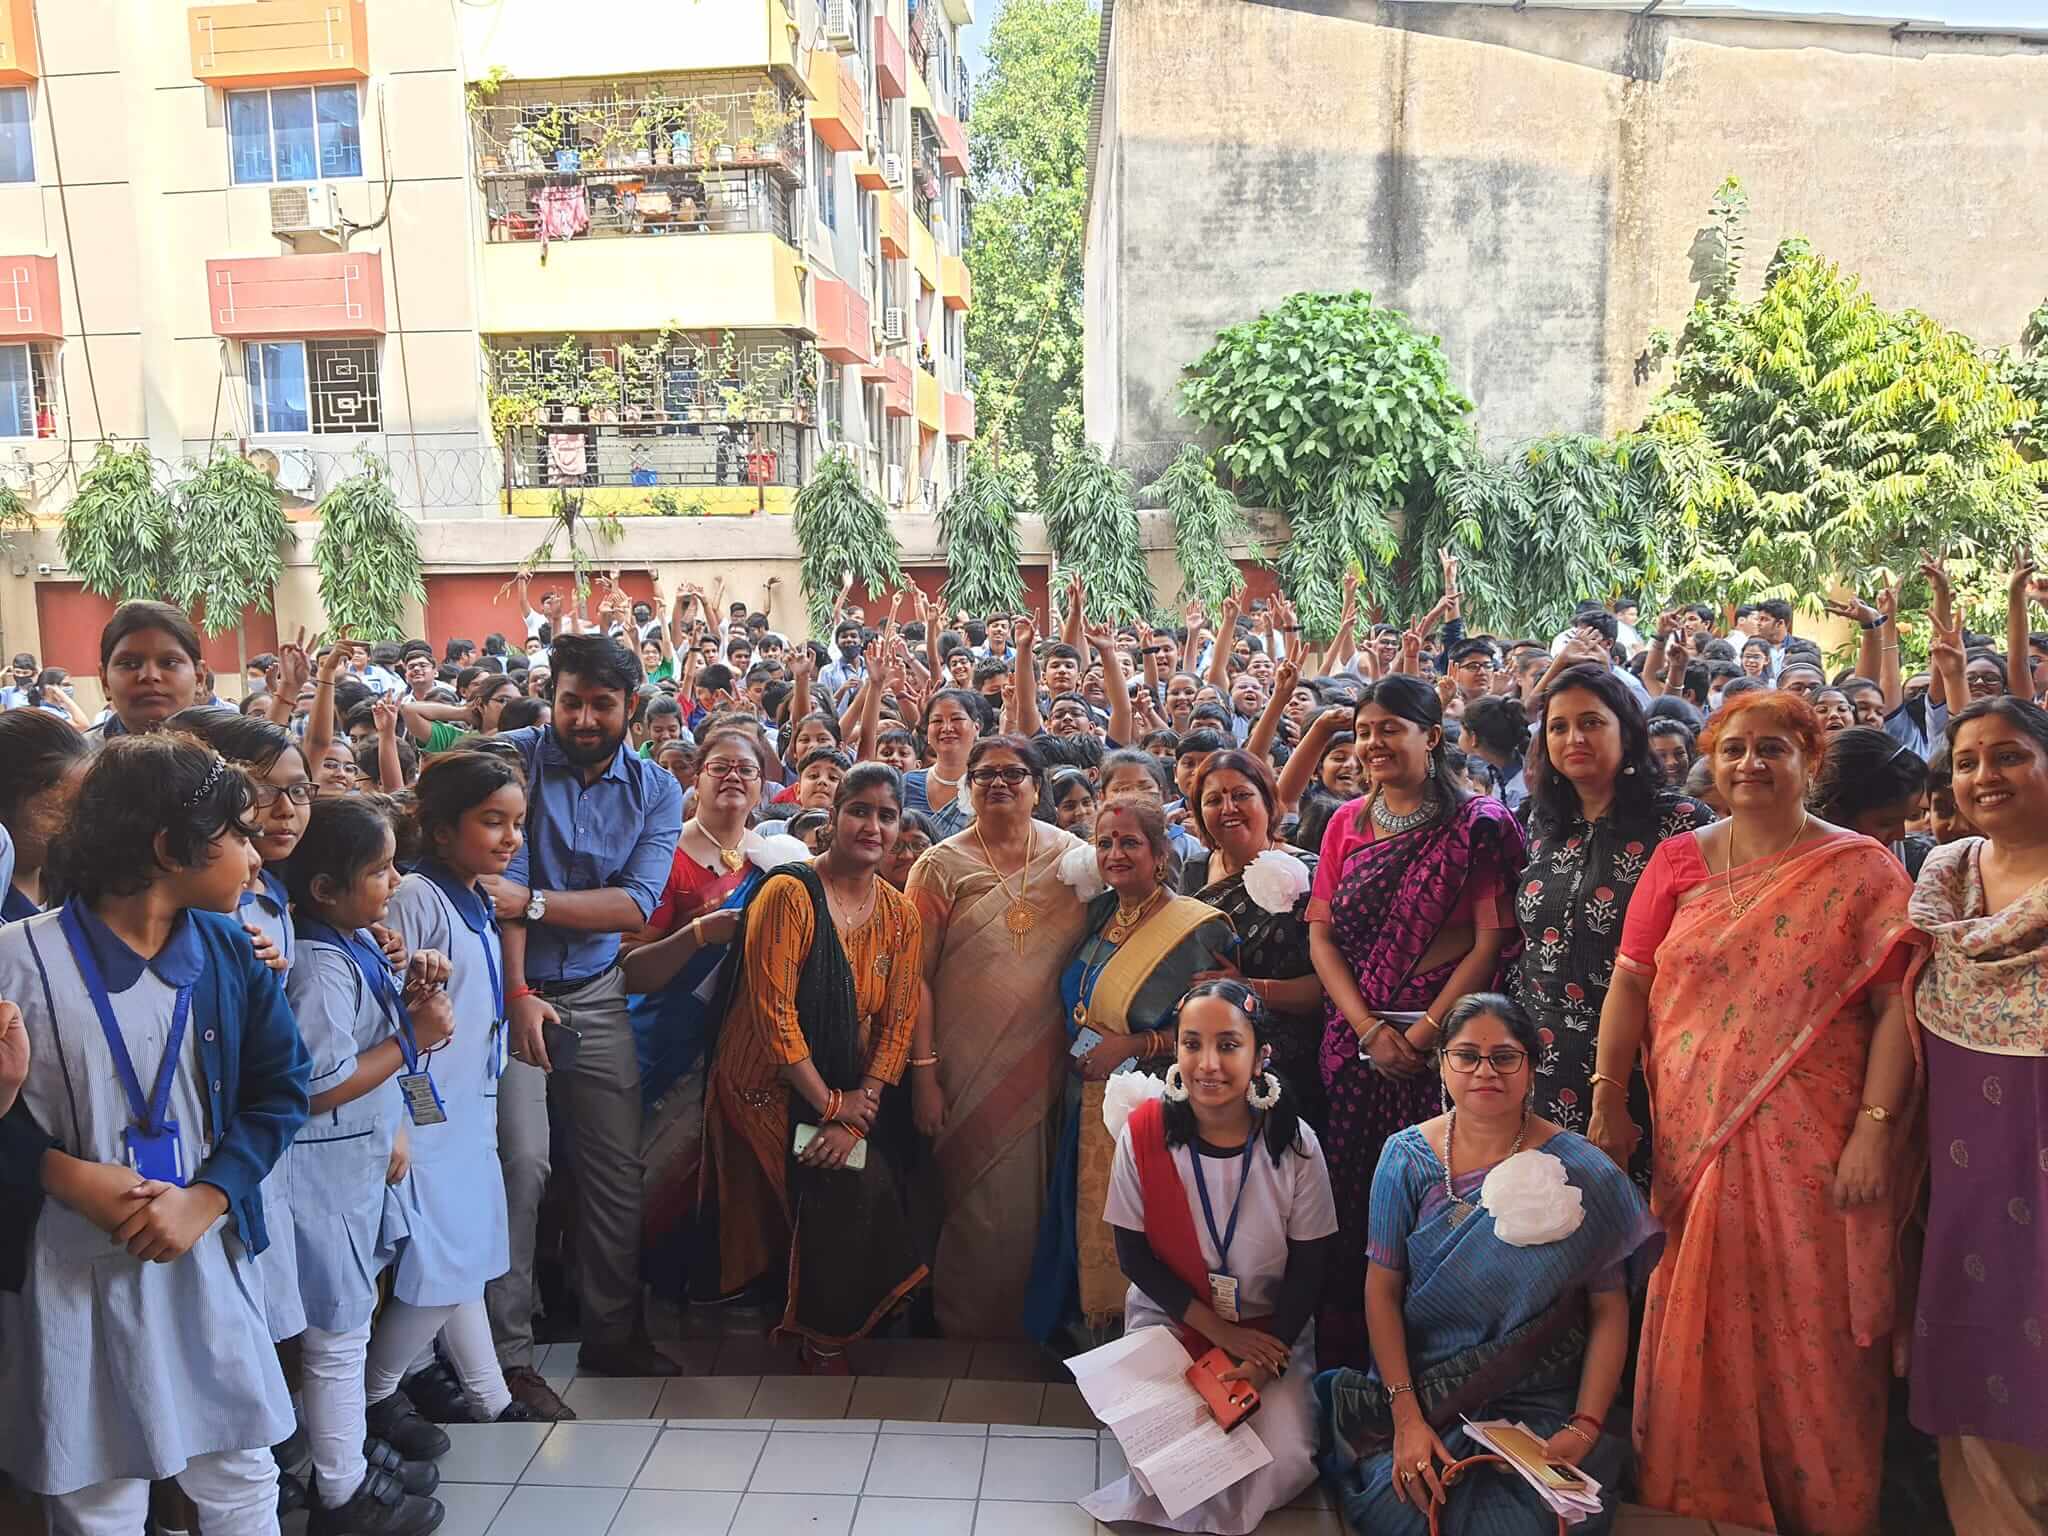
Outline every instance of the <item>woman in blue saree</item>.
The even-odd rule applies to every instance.
[[[1629,1336],[1629,1299],[1661,1252],[1664,1237],[1627,1174],[1590,1143],[1536,1116],[1530,1106],[1539,1036],[1517,1004],[1484,992],[1465,997],[1445,1017],[1438,1066],[1449,1106],[1445,1114],[1389,1137],[1373,1181],[1368,1227],[1367,1318],[1375,1369],[1328,1371],[1315,1382],[1323,1471],[1351,1528],[1377,1536],[1424,1536],[1435,1504],[1443,1536],[1552,1536],[1557,1520],[1516,1473],[1483,1467],[1445,1487],[1444,1468],[1485,1450],[1460,1427],[1462,1419],[1519,1421],[1544,1440],[1549,1458],[1581,1468],[1604,1488],[1605,1506],[1573,1531],[1598,1536],[1610,1529],[1628,1444],[1603,1428],[1623,1371]]]
[[[1095,822],[1092,849],[1076,847],[1062,860],[1061,877],[1086,889],[1099,882],[1108,888],[1090,904],[1086,933],[1060,979],[1065,1029],[1071,1046],[1087,1028],[1099,1041],[1070,1059],[1062,1132],[1034,1257],[1024,1320],[1028,1331],[1042,1342],[1052,1339],[1076,1309],[1091,1329],[1107,1326],[1122,1316],[1127,1285],[1116,1259],[1114,1235],[1104,1216],[1116,1148],[1102,1115],[1106,1078],[1128,1061],[1164,1069],[1174,1050],[1170,1018],[1179,999],[1200,974],[1217,969],[1235,945],[1228,918],[1201,902],[1172,895],[1166,885],[1170,861],[1164,814],[1149,800],[1123,800],[1104,807]]]

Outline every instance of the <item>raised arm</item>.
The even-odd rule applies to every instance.
[[[1258,719],[1248,733],[1244,746],[1245,752],[1264,761],[1269,761],[1271,748],[1287,705],[1299,680],[1299,666],[1290,658],[1276,666],[1274,686]]]
[[[1961,626],[1954,613],[1953,588],[1941,556],[1922,561],[1921,570],[1929,580],[1933,593],[1930,615],[1937,650],[1946,637],[1953,636],[1954,672],[1957,686],[1952,687],[1949,675],[1930,652],[1931,685],[1928,694],[1928,707],[1943,703],[1949,709],[1958,711],[1968,703],[1967,686],[1960,686],[1966,664],[1961,649]]]
[[[1101,659],[1104,675],[1104,686],[1110,701],[1109,737],[1120,746],[1127,747],[1134,744],[1132,707],[1113,628],[1106,621],[1085,629],[1086,638]]]
[[[883,643],[878,641],[866,646],[866,670],[861,692],[858,733],[855,745],[855,759],[860,760],[875,756],[880,730],[881,707],[886,659]]]
[[[1085,656],[1084,610],[1085,600],[1080,576],[1076,573],[1070,581],[1066,609],[1063,617],[1061,636],[1063,642]]]
[[[2029,640],[2030,622],[2030,593],[2033,587],[2036,565],[2031,551],[2024,544],[2015,551],[2014,571],[2009,583],[2006,645],[2007,689],[2017,698],[2031,702],[2035,696]]]
[[[395,794],[406,787],[397,738],[399,710],[391,695],[383,695],[373,701],[373,715],[378,751],[379,783],[384,792]]]
[[[1227,694],[1229,686],[1228,664],[1235,641],[1237,620],[1241,609],[1240,597],[1234,595],[1223,600],[1218,630],[1211,648],[1209,663],[1204,675],[1204,680]]]
[[[337,677],[347,664],[347,635],[344,629],[334,637],[327,652],[320,659],[313,703],[308,715],[304,739],[304,752],[310,763],[319,765],[335,740],[335,685]]]
[[[1335,705],[1320,712],[1311,723],[1278,777],[1278,798],[1283,815],[1296,811],[1303,796],[1314,779],[1330,739],[1350,724],[1348,712]]]
[[[1042,729],[1042,721],[1038,705],[1035,647],[1035,632],[1030,622],[1017,626],[1013,642],[1017,651],[1017,664],[1014,685],[1016,731],[1027,738],[1035,737]]]

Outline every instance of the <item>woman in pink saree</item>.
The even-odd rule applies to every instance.
[[[1639,1043],[1645,1051],[1652,1123],[1652,1209],[1670,1233],[1665,1259],[1651,1278],[1641,1345],[1635,1423],[1641,1500],[1654,1508],[1800,1536],[1859,1536],[1875,1528],[1895,1309],[1894,1206],[1917,1072],[1901,987],[1914,943],[1905,912],[1910,883],[1883,846],[1809,815],[1804,801],[1823,735],[1810,706],[1787,692],[1757,692],[1729,701],[1702,740],[1732,818],[1660,844],[1633,898],[1601,1023],[1590,1137],[1625,1167],[1635,1140],[1625,1097]]]

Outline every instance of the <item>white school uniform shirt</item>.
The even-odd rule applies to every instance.
[[[306,1328],[291,1211],[291,1160],[289,1153],[279,1159],[260,1186],[266,1228],[272,1239],[255,1261],[264,1279],[265,1308],[272,1338],[276,1343],[295,1337]],[[265,933],[288,962],[297,951],[286,891],[276,876],[265,869],[262,890],[242,892],[238,920]],[[284,978],[273,973],[274,984],[284,987]]]
[[[290,1192],[301,1296],[308,1326],[328,1332],[348,1331],[369,1322],[375,1306],[388,1163],[403,1105],[395,1074],[368,1095],[307,1119],[291,1146]],[[308,1093],[315,1096],[346,1081],[354,1072],[358,1055],[393,1035],[392,1028],[352,959],[342,949],[299,932],[286,989],[312,1062]]]
[[[453,1305],[482,1298],[486,1284],[510,1268],[507,1211],[497,1144],[497,1092],[504,1040],[483,945],[490,942],[501,983],[504,970],[495,935],[480,937],[463,919],[448,895],[426,873],[407,873],[392,900],[387,921],[402,934],[409,949],[434,949],[450,957],[449,995],[456,1023],[451,1041],[425,1059],[447,1115],[445,1123],[410,1126],[410,1167],[404,1179],[386,1190],[387,1207],[396,1206],[385,1227],[405,1233],[394,1245],[394,1295],[417,1307]]]
[[[81,1214],[50,1198],[36,1223],[23,1290],[0,1294],[0,1467],[29,1490],[59,1495],[111,1480],[172,1477],[195,1457],[278,1442],[292,1433],[294,1417],[264,1314],[262,1278],[227,1216],[215,1222],[182,1259],[166,1264],[136,1260]],[[21,1101],[67,1154],[94,1162],[122,1163],[130,1108],[57,910],[0,929],[0,993],[22,1009],[33,1057]],[[145,1094],[152,1089],[168,1039],[177,989],[157,968],[176,974],[179,934],[196,939],[182,915],[171,942],[124,987],[102,958],[101,968],[120,1032]],[[201,1018],[189,1019],[168,1101],[188,1175],[205,1161],[209,1128],[198,1053]]]

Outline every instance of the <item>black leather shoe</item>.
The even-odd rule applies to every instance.
[[[429,1536],[441,1526],[446,1511],[437,1499],[407,1494],[398,1479],[387,1472],[371,1469],[354,1495],[344,1504],[332,1509],[315,1502],[307,1524],[307,1536]]]
[[[446,1454],[452,1446],[444,1432],[421,1416],[403,1391],[394,1391],[389,1397],[368,1406],[366,1412],[366,1428],[369,1436],[384,1441],[396,1449],[403,1458],[411,1461],[432,1460]]]
[[[477,1416],[461,1384],[447,1364],[436,1358],[431,1364],[400,1382],[399,1389],[422,1417],[435,1424],[477,1422]]]
[[[396,1449],[384,1441],[373,1438],[365,1442],[364,1454],[367,1465],[373,1470],[387,1473],[398,1480],[406,1493],[420,1495],[435,1492],[440,1480],[437,1465],[431,1460],[405,1460]]]
[[[306,1507],[308,1499],[306,1486],[298,1477],[280,1470],[278,1478],[278,1515],[281,1520],[293,1513]]]

